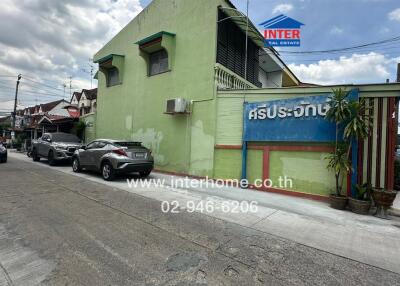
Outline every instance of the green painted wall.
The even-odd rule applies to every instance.
[[[273,183],[273,187],[304,193],[327,196],[334,191],[335,182],[334,179],[334,174],[326,169],[326,157],[329,153],[317,152],[294,152],[272,151],[270,154],[270,178]],[[223,149],[215,149],[215,169],[214,178],[235,179],[240,180],[241,176],[241,150]],[[263,179],[262,175],[263,169],[263,150],[248,150],[247,172],[249,182],[253,184],[256,179]],[[284,178],[285,176],[292,181],[292,186],[289,182],[286,186],[279,184],[279,177]],[[343,189],[346,190],[346,178],[343,182]]]
[[[94,114],[89,114],[80,117],[80,120],[84,122],[86,126],[85,129],[84,143],[88,143],[96,139],[96,123],[95,118],[96,120],[96,115]]]
[[[240,180],[241,176],[241,150],[215,149],[215,168],[214,177],[224,179],[236,179]],[[248,150],[248,156],[247,167],[248,177],[249,183],[253,184],[256,179],[262,179],[263,163],[263,154],[262,150]]]
[[[221,4],[228,6],[224,1],[204,0],[155,0],[95,55],[95,61],[111,54],[124,55],[124,68],[122,84],[107,88],[104,74],[100,72],[97,77],[99,81],[96,126],[96,137],[137,140],[153,150],[157,169],[201,175],[213,176],[213,166],[216,120],[216,107],[214,77],[214,70],[216,54],[217,8]],[[147,65],[145,59],[139,55],[139,46],[133,43],[161,31],[175,33],[173,54],[168,55],[171,61],[171,71],[151,77],[147,76]],[[179,97],[193,101],[191,115],[177,115],[173,116],[165,114],[167,100]]]
[[[241,146],[242,142],[243,107],[244,95],[247,102],[251,102],[264,101],[325,94],[330,92],[332,88],[321,88],[300,88],[265,89],[242,91],[219,91],[217,97],[217,122],[216,145],[232,145]],[[327,157],[327,153],[315,152],[282,152],[272,151],[270,159],[270,178],[277,188],[278,176],[289,176],[293,181],[293,188],[287,188],[293,191],[319,195],[329,195],[335,186],[334,175],[326,169],[327,161],[323,158]],[[215,159],[215,170],[214,177],[233,178],[239,179],[241,172],[241,150],[225,150],[217,149]],[[262,173],[262,154],[257,157],[258,162],[254,163],[255,158],[251,154],[256,150],[249,150],[248,161],[248,179],[253,182],[254,178],[253,173],[261,177]],[[290,143],[280,143],[264,142],[259,144],[269,145],[267,144],[290,145]],[[302,144],[315,145],[315,143],[292,143],[292,145],[296,145]],[[254,170],[255,166],[259,166],[258,173]],[[344,189],[346,189],[346,179],[344,182]]]
[[[294,152],[272,151],[270,154],[270,178],[274,183],[275,187],[304,193],[323,195],[328,195],[334,191],[335,181],[334,174],[326,169],[327,162],[326,158],[329,153],[315,152]],[[286,176],[292,181],[292,188],[288,182],[285,187],[284,185],[279,186],[279,177],[285,178],[283,177]]]

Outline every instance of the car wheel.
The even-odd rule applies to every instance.
[[[40,161],[40,158],[37,153],[36,149],[33,149],[32,153],[32,157],[33,161],[37,162]]]
[[[151,172],[151,170],[149,170],[145,171],[139,172],[140,177],[144,178],[149,176]]]
[[[54,155],[53,151],[50,151],[48,155],[48,161],[50,166],[54,166],[56,162],[55,163]]]
[[[78,158],[74,158],[72,164],[72,166],[73,172],[77,172],[75,173],[81,172],[81,168],[80,163]]]
[[[112,166],[109,162],[104,162],[102,166],[102,176],[104,180],[108,181],[112,181],[115,177],[115,172]]]

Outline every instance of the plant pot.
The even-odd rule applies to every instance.
[[[359,200],[353,198],[349,198],[349,206],[352,212],[363,215],[365,215],[369,214],[369,212],[371,205],[371,201],[367,201]]]
[[[389,219],[387,214],[387,210],[391,207],[396,197],[397,192],[395,191],[381,189],[379,188],[375,188],[377,189],[373,189],[372,194],[373,199],[377,207],[377,209],[375,213],[375,216],[386,219]]]
[[[344,210],[346,206],[347,202],[347,197],[343,196],[331,195],[329,197],[330,206],[335,209],[342,210]]]

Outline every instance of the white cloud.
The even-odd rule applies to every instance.
[[[400,21],[400,8],[398,8],[394,10],[389,13],[388,16],[390,20]]]
[[[0,28],[0,75],[8,74],[13,75],[22,74],[21,91],[27,91],[26,95],[21,92],[21,102],[27,105],[37,102],[50,101],[56,99],[54,96],[50,97],[36,96],[27,93],[33,91],[52,93],[63,95],[63,83],[68,82],[68,77],[73,76],[72,84],[74,89],[90,88],[90,75],[82,71],[82,69],[89,70],[89,59],[120,30],[142,10],[139,0],[65,0],[61,1],[47,0],[24,1],[2,0],[4,8],[0,10],[1,23]],[[0,98],[8,98],[13,96],[13,91],[6,87],[15,88],[15,79],[8,81],[0,76]],[[50,89],[38,86],[28,86],[28,81],[24,81],[24,75],[59,89]]]
[[[330,33],[334,35],[339,35],[343,33],[344,31],[343,29],[336,26],[334,26],[330,29]]]
[[[391,69],[400,58],[388,58],[382,54],[372,52],[367,54],[354,54],[350,57],[342,56],[336,60],[321,60],[315,63],[307,64],[288,64],[289,68],[298,76],[301,81],[324,85],[333,84],[356,83],[368,83],[385,82],[385,80],[391,76]]]
[[[287,13],[293,10],[293,8],[294,8],[292,4],[280,4],[278,5],[277,5],[273,8],[272,13],[272,14],[279,13]]]

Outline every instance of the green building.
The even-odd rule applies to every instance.
[[[280,86],[297,84],[298,80],[289,72],[285,71],[286,67],[272,52],[266,53],[261,49],[263,42],[255,28],[251,29],[249,45],[248,81],[244,80],[244,49],[245,39],[243,19],[236,23],[229,19],[222,22],[217,20],[229,16],[233,7],[228,1],[203,0],[155,0],[95,55],[95,61],[99,63],[97,115],[96,122],[96,136],[100,137],[129,139],[141,141],[153,151],[157,169],[203,176],[213,176],[216,129],[216,102],[217,86],[228,88],[266,86],[273,84]],[[167,99],[182,98],[187,102],[186,112],[167,114]],[[231,66],[227,46],[235,48],[233,56],[238,56],[239,60],[234,60],[232,66],[236,73],[225,67]],[[225,49],[220,52],[223,64],[217,63],[217,47]],[[217,45],[217,34],[219,30],[221,44]],[[263,84],[258,78],[259,73]]]
[[[248,28],[248,44],[246,49],[246,34],[247,18],[242,14],[227,0],[155,0],[147,7],[95,55],[94,60],[99,64],[97,109],[93,132],[97,138],[114,138],[140,141],[153,151],[157,170],[182,174],[227,179],[241,177],[241,141],[243,120],[243,101],[247,98],[261,101],[298,96],[311,96],[330,91],[329,87],[311,87],[301,83],[280,59],[273,49],[265,49],[263,37],[250,21]],[[295,164],[289,175],[296,174],[295,189],[289,191],[318,195],[327,195],[333,183],[332,176],[325,170],[324,154],[329,150],[324,147],[308,154],[307,148],[299,148],[289,154],[296,160],[307,162],[313,169],[306,170]],[[266,173],[265,148],[270,142],[265,142],[249,149],[247,162],[250,181],[267,176],[276,176],[285,166],[282,161],[288,151],[272,148],[268,158],[270,166]],[[373,97],[373,93],[388,89],[388,96],[399,97],[399,85],[366,88],[366,96]],[[314,185],[315,169],[320,177]]]

